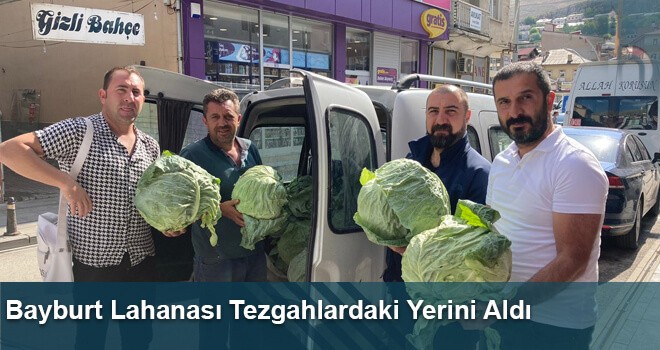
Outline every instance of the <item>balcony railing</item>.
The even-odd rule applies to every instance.
[[[458,1],[453,1],[452,16],[454,27],[463,30],[476,33],[485,36],[489,36],[490,22],[490,15],[489,11],[483,9],[465,2],[456,0]]]

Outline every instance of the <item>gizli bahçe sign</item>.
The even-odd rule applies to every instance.
[[[33,36],[35,40],[67,41],[106,44],[141,45],[145,44],[144,25],[144,17],[140,14],[77,7],[46,4],[31,4],[31,9]]]

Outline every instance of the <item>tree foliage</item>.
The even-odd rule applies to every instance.
[[[538,33],[530,34],[530,41],[536,43],[541,41],[541,34],[537,32]]]
[[[523,24],[528,25],[534,25],[536,23],[536,19],[530,16],[528,16],[523,20]]]

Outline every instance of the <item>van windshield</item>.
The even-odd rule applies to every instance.
[[[603,96],[599,97],[576,97],[572,116],[571,125],[591,126],[610,127],[611,128],[639,130],[648,129],[657,129],[658,125],[658,115],[657,108],[658,100],[656,96],[626,96],[622,97],[608,96]]]

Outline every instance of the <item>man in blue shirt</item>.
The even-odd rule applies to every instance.
[[[485,203],[490,165],[488,161],[470,146],[466,132],[471,113],[465,91],[453,85],[443,85],[431,91],[426,102],[426,127],[427,135],[417,140],[409,142],[410,152],[407,157],[417,161],[437,175],[442,181],[448,193],[450,200],[451,212],[454,213],[459,199],[467,199],[481,204]],[[463,331],[458,323],[453,323],[437,331],[436,338],[446,347],[457,349],[473,349],[479,336],[478,331]],[[383,281],[388,282],[402,282],[401,273],[401,255],[405,251],[405,247],[390,247],[387,252],[387,267],[383,274]]]
[[[195,253],[193,273],[193,281],[227,282],[266,281],[266,262],[262,241],[253,251],[240,247],[241,237],[240,228],[244,226],[243,216],[236,208],[237,200],[231,200],[231,195],[235,183],[244,172],[251,167],[262,163],[256,147],[247,139],[236,137],[236,133],[241,117],[239,110],[239,100],[235,93],[226,89],[217,89],[205,96],[203,103],[203,121],[208,130],[208,136],[185,147],[179,155],[190,160],[221,180],[220,189],[222,200],[220,206],[222,217],[215,226],[218,237],[218,243],[214,248],[209,244],[210,231],[201,227],[199,221],[192,225],[192,240]]]

